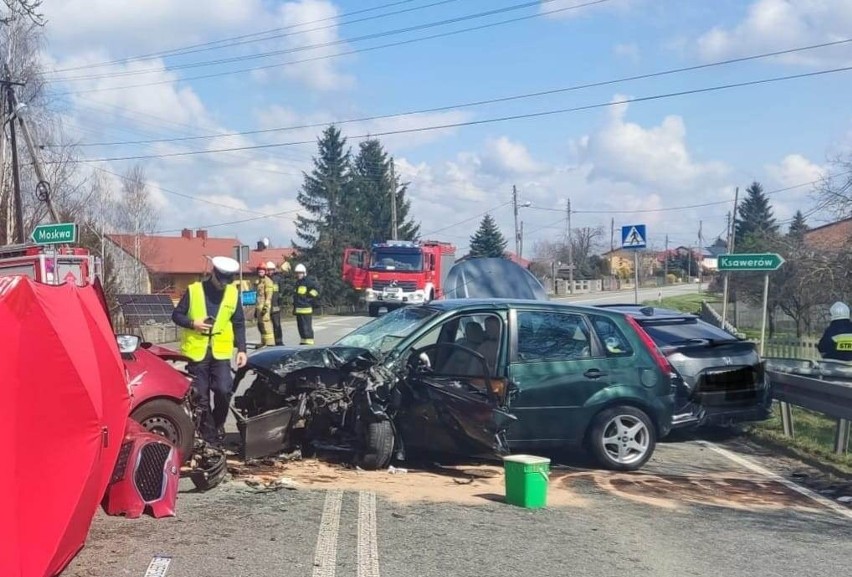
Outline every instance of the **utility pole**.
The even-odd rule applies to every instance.
[[[611,281],[611,290],[615,290],[616,286],[616,274],[613,265],[615,257],[614,252],[615,244],[614,246],[615,233],[614,216],[611,220],[610,249],[609,265]]]
[[[567,236],[569,267],[569,288],[570,294],[574,295],[574,265],[573,242],[572,237],[571,214],[571,201],[569,197],[567,200]]]
[[[523,251],[524,247],[523,245],[524,237],[524,222],[520,220],[520,238],[518,258],[522,258]]]
[[[25,241],[23,226],[23,211],[18,160],[17,142],[15,124],[13,117],[15,113],[13,102],[13,93],[10,85],[7,83],[7,105],[9,113],[10,123],[10,137],[11,155],[14,198],[13,197],[15,220],[15,242],[22,245]]]
[[[392,230],[391,229],[392,240],[398,240],[398,228],[397,205],[397,184],[395,174],[395,168],[393,160],[391,160],[391,208]]]
[[[726,249],[726,253],[733,253],[734,249],[735,233],[736,216],[738,201],[738,187],[735,188],[735,198],[733,212],[728,214],[728,225]],[[725,328],[727,321],[728,297],[729,293],[729,272],[724,272],[723,287],[723,299],[722,322],[722,329]]]
[[[0,123],[0,210],[8,211],[2,215],[5,220],[5,229],[2,236],[6,243],[11,243],[10,225],[11,205],[11,197],[5,194],[6,158],[6,133],[5,126],[7,119],[5,115],[6,107],[6,96],[5,91],[0,91],[0,113],[3,117]]]
[[[664,287],[667,283],[668,272],[669,252],[669,238],[667,233],[665,239],[664,265],[664,277],[663,281]]]
[[[701,262],[703,259],[703,221],[699,220],[698,244],[699,256],[700,260],[698,262],[698,291],[700,294],[701,290],[702,274]]]
[[[514,225],[515,247],[515,255],[519,256],[520,248],[520,242],[518,216],[519,213],[518,204],[517,190],[515,185],[513,185],[513,193],[512,197],[514,216]]]

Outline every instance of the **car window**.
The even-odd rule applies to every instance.
[[[622,331],[612,319],[601,315],[591,315],[590,318],[600,341],[603,345],[606,356],[610,357],[631,356],[634,352],[628,340]]]
[[[591,357],[591,345],[589,328],[582,316],[574,314],[542,311],[520,311],[518,315],[518,360],[523,361],[550,360],[571,360]]]
[[[724,341],[731,341],[738,340],[734,336],[721,329],[697,319],[664,321],[644,321],[637,319],[645,330],[658,346],[669,346],[681,344],[693,339]]]

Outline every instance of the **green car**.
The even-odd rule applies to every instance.
[[[487,440],[491,412],[465,398],[478,394],[493,407],[516,418],[503,421],[505,441],[512,452],[585,446],[605,469],[638,470],[653,454],[657,440],[670,432],[678,375],[647,334],[631,316],[612,310],[545,301],[501,299],[459,299],[437,301],[395,310],[356,329],[330,347],[336,350],[367,349],[386,365],[405,358],[408,369],[396,388],[401,392],[393,418],[396,443],[404,443],[406,450],[460,451],[460,438]],[[440,403],[435,394],[423,395],[423,390],[440,391]]]

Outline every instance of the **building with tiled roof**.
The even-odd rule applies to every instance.
[[[810,229],[804,233],[804,241],[806,245],[814,249],[825,251],[834,251],[845,250],[852,237],[852,218],[845,219]]]

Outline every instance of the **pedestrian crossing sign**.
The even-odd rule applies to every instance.
[[[639,225],[628,225],[622,227],[622,249],[635,249],[646,248],[647,244],[646,229],[645,224]]]

